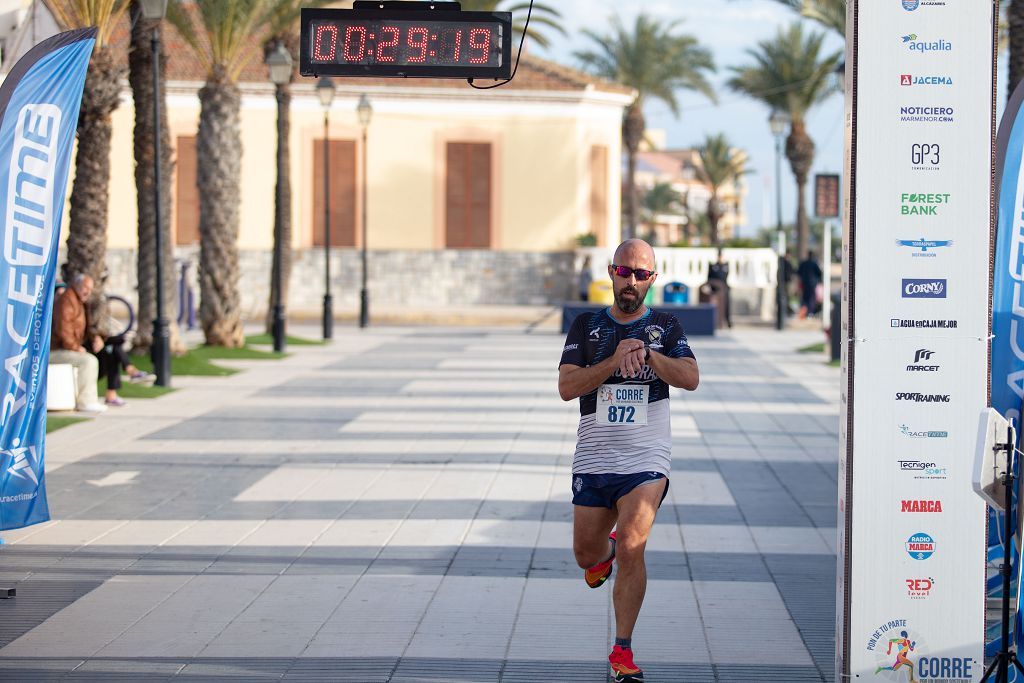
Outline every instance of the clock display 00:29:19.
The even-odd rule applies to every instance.
[[[430,21],[417,22],[407,21],[354,21],[348,22],[325,21],[313,23],[311,33],[312,43],[311,58],[312,63],[397,65],[484,66],[500,66],[501,25],[497,23],[477,23]]]

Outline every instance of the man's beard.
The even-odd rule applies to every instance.
[[[639,308],[644,299],[637,289],[627,285],[615,295],[615,300],[618,307],[622,312],[629,314],[636,312]],[[634,295],[631,299],[624,296],[628,292]]]

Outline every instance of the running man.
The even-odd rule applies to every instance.
[[[618,246],[608,271],[613,283],[614,304],[600,313],[585,313],[576,318],[568,335],[559,367],[559,394],[564,401],[580,398],[581,415],[573,464],[574,555],[590,588],[599,588],[611,575],[615,560],[620,567],[613,591],[617,641],[608,659],[615,682],[643,682],[643,671],[634,664],[630,641],[646,590],[645,546],[657,512],[667,492],[671,458],[669,386],[694,390],[699,384],[698,366],[676,317],[648,309],[642,301],[657,277],[653,249],[645,242],[633,238]]]
[[[914,672],[914,663],[910,661],[907,655],[915,649],[916,642],[910,641],[907,631],[901,631],[900,638],[894,638],[889,640],[887,654],[891,656],[894,643],[898,649],[895,663],[888,667],[883,667],[879,666],[876,670],[875,675],[884,670],[897,671],[901,666],[905,666],[909,667],[909,683],[915,683]]]

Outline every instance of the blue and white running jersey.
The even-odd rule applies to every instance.
[[[669,386],[651,370],[647,365],[636,378],[623,378],[618,369],[601,384],[642,384],[648,386],[647,425],[613,424],[599,424],[596,419],[597,389],[580,397],[580,418],[577,443],[572,469],[574,474],[628,474],[647,471],[659,472],[668,475],[671,463],[671,423],[669,407]],[[627,323],[619,323],[612,318],[609,308],[599,313],[585,313],[575,319],[568,334],[560,363],[588,367],[601,362],[613,355],[619,343],[626,338],[640,339],[650,346],[652,353],[658,352],[673,358],[695,358],[676,316],[650,309],[640,318]]]

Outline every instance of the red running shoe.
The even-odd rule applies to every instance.
[[[600,587],[612,574],[613,564],[615,557],[615,549],[616,531],[612,531],[608,538],[612,540],[612,556],[607,560],[584,570],[584,577],[586,582],[589,587],[594,588]]]
[[[633,653],[631,649],[624,649],[616,645],[613,649],[608,658],[610,663],[612,678],[616,683],[642,683],[644,679],[642,670],[633,663]]]

